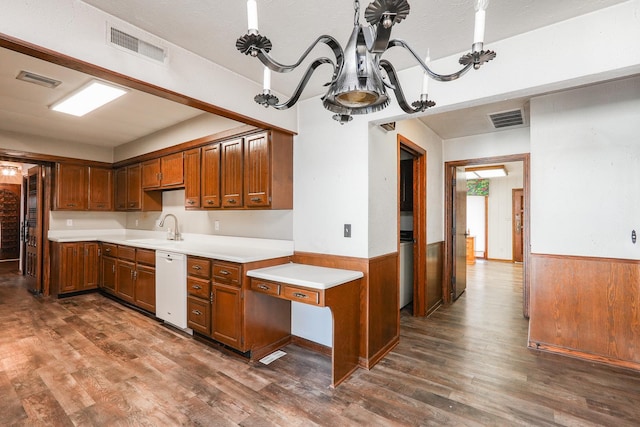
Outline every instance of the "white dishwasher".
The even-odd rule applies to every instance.
[[[156,317],[181,329],[187,329],[187,300],[186,277],[186,255],[182,254],[163,251],[156,251]]]

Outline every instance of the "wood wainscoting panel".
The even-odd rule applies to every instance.
[[[431,314],[434,311],[443,303],[443,284],[444,258],[444,241],[432,243],[427,245],[426,276],[426,301],[427,315]]]
[[[360,366],[370,369],[392,349],[396,346],[399,340],[398,279],[398,252],[370,259],[316,253],[296,252],[293,257],[293,262],[327,267],[361,271],[364,275],[361,283],[360,330],[361,334],[360,345]]]
[[[535,348],[632,368],[640,370],[640,262],[629,260],[577,257],[534,254],[532,258],[532,268],[529,346]]]

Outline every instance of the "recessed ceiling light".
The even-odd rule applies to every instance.
[[[479,167],[465,168],[467,179],[475,179],[479,178],[483,179],[490,178],[502,177],[507,176],[507,172],[504,165],[497,165],[495,166],[489,166]],[[475,174],[477,176],[472,176]]]
[[[59,101],[55,103],[50,107],[52,110],[80,117],[118,98],[126,93],[126,89],[99,81],[93,80],[88,84]]]

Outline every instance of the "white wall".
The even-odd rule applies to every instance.
[[[244,125],[242,123],[222,117],[206,113],[203,114],[178,124],[130,142],[119,146],[114,149],[114,161],[116,162],[193,140]]]
[[[480,257],[484,257],[486,244],[485,233],[485,210],[486,196],[467,196],[466,215],[467,213],[467,231],[469,232],[470,236],[475,238],[475,256]]]
[[[508,164],[508,177],[490,179],[490,186],[488,202],[488,227],[489,231],[488,246],[488,259],[513,260],[512,240],[513,236],[512,205],[512,190],[516,188],[523,188],[523,175],[522,162],[516,164]]]
[[[531,236],[532,252],[537,253],[632,259],[640,259],[640,245],[631,243],[631,232],[640,230],[640,145],[637,140],[640,133],[640,78],[633,78],[536,98],[531,101]]]
[[[0,147],[7,150],[14,150],[23,152],[82,159],[111,163],[113,162],[113,150],[109,147],[103,147],[92,145],[58,140],[25,134],[21,134],[10,132],[0,131]]]
[[[118,229],[124,229],[126,224],[126,212],[88,212],[66,211],[50,211],[50,225],[49,230],[67,230]],[[67,220],[71,220],[71,225],[67,225]]]
[[[450,139],[445,140],[443,146],[443,158],[445,162],[460,160],[464,160],[526,153],[530,153],[530,132],[529,128],[517,128],[517,129],[497,131],[497,132]]]

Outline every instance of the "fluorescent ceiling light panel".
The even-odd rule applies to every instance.
[[[99,81],[94,80],[50,107],[52,110],[80,117],[118,98],[128,92],[123,88],[115,86]]]
[[[465,169],[467,179],[475,179],[479,178],[481,179],[501,177],[507,176],[507,172],[504,165],[498,165],[496,166],[474,167]]]

